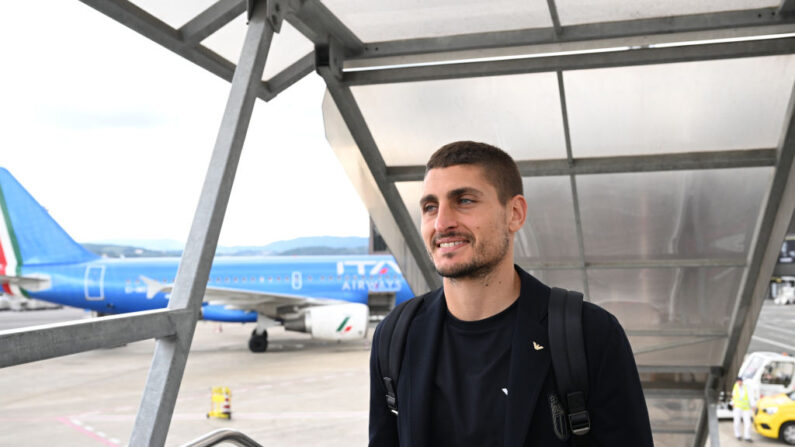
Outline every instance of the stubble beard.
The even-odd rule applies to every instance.
[[[472,260],[468,263],[455,265],[441,269],[434,263],[434,267],[438,274],[445,278],[456,280],[465,279],[481,279],[486,277],[494,271],[494,270],[506,256],[509,248],[510,236],[507,232],[497,242],[502,242],[494,256],[489,257],[487,251],[487,247],[480,245],[475,247],[475,253]]]

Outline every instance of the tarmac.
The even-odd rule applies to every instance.
[[[199,321],[165,445],[179,446],[218,428],[226,427],[240,430],[264,446],[362,446],[367,444],[368,375],[369,339],[340,343],[313,340],[305,335],[273,328],[269,332],[270,345],[267,353],[253,354],[246,348],[252,325]],[[118,347],[0,369],[0,446],[126,446],[130,437],[152,356],[154,341],[149,340]],[[21,312],[0,312],[0,330],[36,324],[85,318],[85,312],[73,309]],[[225,386],[231,389],[232,420],[207,419],[211,407],[212,386]],[[750,446],[734,439],[731,420],[719,422],[721,447]],[[755,445],[784,445],[782,441],[768,439],[752,433]],[[670,443],[656,442],[657,447],[667,447]]]

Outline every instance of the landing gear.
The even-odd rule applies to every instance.
[[[252,333],[252,334],[249,340],[249,349],[253,352],[259,353],[267,351],[268,343],[268,336],[267,331],[263,331],[262,334],[257,334],[256,328]]]

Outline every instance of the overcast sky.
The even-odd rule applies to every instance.
[[[77,241],[84,242],[117,239],[186,239],[230,85],[76,0],[48,0],[39,2],[9,2],[0,16],[0,46],[4,62],[0,74],[0,161]],[[220,238],[220,245],[257,245],[283,239],[314,235],[367,236],[368,214],[325,139],[321,111],[324,86],[318,75],[312,74],[270,103],[257,102]]]

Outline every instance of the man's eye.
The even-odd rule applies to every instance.
[[[474,203],[474,200],[467,198],[460,198],[459,201],[459,203],[464,204],[469,204]]]
[[[433,211],[436,209],[436,205],[428,204],[426,205],[424,205],[422,209],[423,213],[428,213]]]

